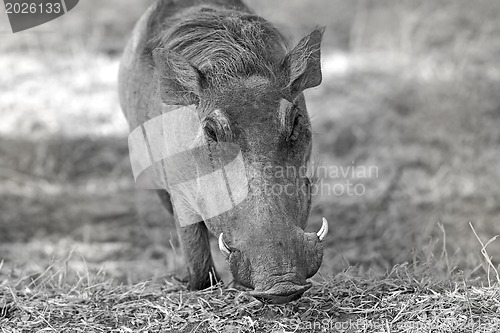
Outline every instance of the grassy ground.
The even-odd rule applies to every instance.
[[[487,256],[482,255],[483,245],[500,233],[500,76],[498,55],[500,51],[500,4],[493,0],[463,1],[276,1],[271,8],[262,0],[248,1],[252,7],[284,29],[294,41],[317,25],[327,25],[323,61],[324,83],[307,94],[314,132],[315,162],[331,167],[376,166],[377,174],[368,178],[352,176],[320,179],[320,183],[332,186],[349,180],[365,189],[364,195],[317,195],[307,230],[317,230],[323,215],[332,223],[321,273],[314,278],[314,287],[299,301],[278,307],[257,303],[238,290],[224,287],[190,294],[169,277],[182,269],[182,259],[172,222],[152,192],[134,190],[126,144],[127,126],[119,110],[116,93],[116,72],[121,51],[132,25],[149,2],[124,3],[118,0],[102,2],[88,0],[80,3],[70,14],[30,32],[13,35],[2,33],[0,47],[0,302],[0,327],[5,331],[154,331],[162,328],[177,331],[269,332],[334,330],[351,322],[350,331],[373,332],[481,331],[494,332],[500,329],[498,278],[500,247],[498,239],[486,245]],[[230,279],[213,239],[213,253],[227,283]],[[6,29],[5,13],[0,18],[0,33]]]
[[[300,300],[284,305],[268,305],[247,297],[245,293],[237,289],[218,286],[199,292],[188,292],[181,287],[169,284],[156,284],[148,282],[125,286],[112,283],[108,278],[90,273],[80,275],[76,283],[66,284],[67,269],[54,270],[52,266],[36,279],[30,282],[25,279],[0,289],[0,323],[4,331],[113,332],[321,332],[497,332],[500,327],[500,291],[499,287],[473,287],[461,276],[451,276],[445,280],[436,279],[434,268],[428,264],[417,267],[409,265],[397,266],[382,277],[360,276],[359,272],[347,271],[316,283]]]

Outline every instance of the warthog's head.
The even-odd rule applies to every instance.
[[[291,51],[287,52],[281,36],[265,21],[250,15],[223,27],[202,26],[206,29],[182,40],[170,37],[153,53],[163,101],[173,104],[196,104],[198,113],[204,124],[204,134],[211,145],[227,142],[237,145],[242,152],[246,177],[240,182],[248,182],[248,196],[233,209],[205,221],[209,229],[218,236],[220,249],[225,256],[235,280],[243,285],[254,289],[251,295],[271,302],[286,302],[300,297],[311,285],[305,280],[314,275],[320,267],[323,251],[321,241],[327,232],[326,219],[319,233],[304,233],[311,205],[311,182],[306,171],[311,151],[311,126],[302,92],[321,83],[320,50],[322,31],[316,30],[306,37]]]

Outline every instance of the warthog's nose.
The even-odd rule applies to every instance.
[[[301,295],[311,287],[311,283],[308,282],[302,285],[297,284],[289,282],[285,282],[276,284],[270,289],[263,291],[256,290],[248,292],[250,295],[264,302],[277,304],[289,302],[297,299],[301,297]]]

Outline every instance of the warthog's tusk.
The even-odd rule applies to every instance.
[[[326,219],[323,216],[322,223],[323,221],[321,229],[317,232],[317,235],[320,241],[322,241],[326,236],[328,232],[328,223]]]
[[[221,233],[219,237],[218,242],[219,248],[222,253],[226,258],[230,255],[230,251],[228,247],[225,243],[223,239],[223,233]]]

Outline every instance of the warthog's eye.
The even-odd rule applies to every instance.
[[[208,140],[214,142],[230,142],[233,138],[233,136],[229,120],[226,114],[220,110],[216,109],[217,110],[212,111],[210,115],[206,117],[203,121],[203,129]]]
[[[299,137],[302,125],[303,116],[301,114],[297,113],[295,116],[292,129],[290,133],[289,141],[295,141]]]
[[[209,121],[205,126],[204,129],[206,135],[208,139],[216,142],[218,141],[217,136],[216,130],[214,128],[212,123],[211,125]]]

